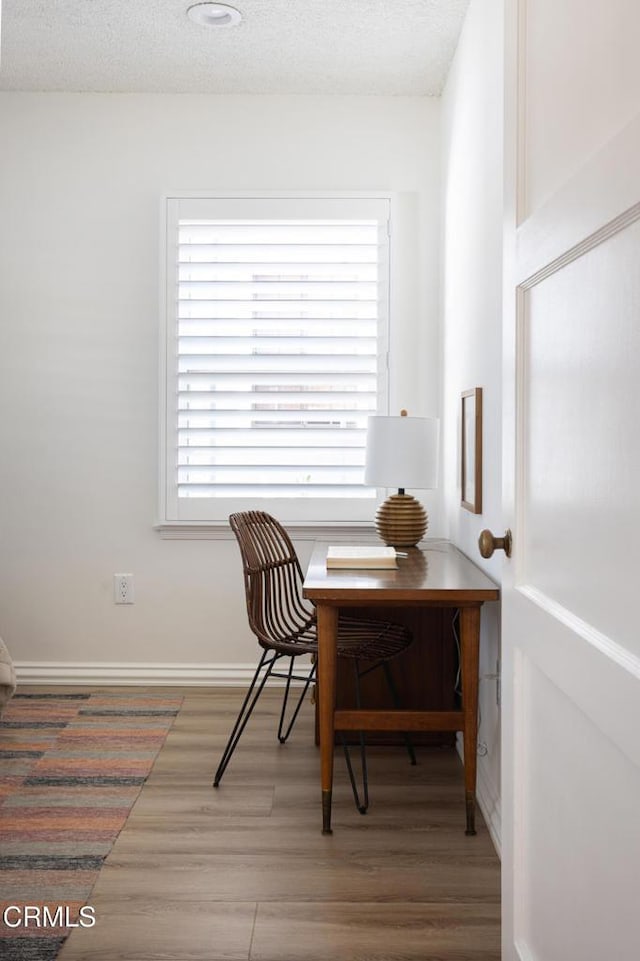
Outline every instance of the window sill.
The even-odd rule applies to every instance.
[[[355,540],[377,542],[378,538],[373,526],[367,522],[313,522],[309,523],[290,522],[285,525],[293,539],[305,541],[324,540],[340,543]],[[162,539],[177,540],[232,540],[234,536],[228,522],[176,522],[166,521],[153,526]]]

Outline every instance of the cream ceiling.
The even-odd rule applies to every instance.
[[[208,29],[192,23],[185,14],[191,0],[2,0],[0,89],[30,91],[76,91],[243,93],[438,95],[442,90],[469,0],[236,0],[244,19],[238,27]]]

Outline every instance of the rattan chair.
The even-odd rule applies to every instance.
[[[291,732],[308,689],[315,681],[315,655],[317,651],[317,625],[314,605],[302,597],[303,576],[298,558],[287,532],[275,518],[261,510],[231,514],[229,521],[239,545],[242,559],[247,610],[250,627],[263,650],[255,673],[223,753],[214,778],[214,787],[218,786],[265,685],[271,676],[286,679],[277,737],[284,744]],[[404,626],[386,622],[339,616],[337,651],[339,658],[348,658],[353,665],[357,703],[360,707],[360,678],[379,667],[383,670],[394,705],[399,705],[388,662],[407,648],[413,638]],[[359,733],[363,789],[360,799],[346,738],[342,738],[350,781],[358,810],[364,814],[369,806],[368,783],[364,733]],[[302,681],[302,688],[287,723],[286,716],[292,681]],[[294,661],[301,655],[312,655],[312,666],[302,674],[294,673]],[[404,734],[412,765],[417,762],[409,736]],[[284,672],[275,669],[282,658],[290,659]]]

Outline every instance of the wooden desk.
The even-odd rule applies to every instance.
[[[304,583],[303,594],[316,604],[318,621],[318,642],[317,687],[321,765],[323,833],[330,834],[335,730],[440,731],[463,731],[465,768],[466,834],[475,835],[475,817],[480,609],[485,601],[499,599],[499,589],[485,574],[447,541],[434,541],[422,547],[408,550],[408,558],[398,558],[398,568],[394,570],[326,570],[326,544],[317,544],[313,553]],[[460,610],[459,629],[461,652],[462,708],[450,711],[404,710],[336,710],[336,634],[339,610],[345,607],[412,606],[454,607]]]

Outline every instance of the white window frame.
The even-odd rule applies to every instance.
[[[327,210],[331,210],[331,201],[338,201],[342,216],[346,216],[346,204],[353,200],[362,207],[367,200],[386,202],[388,212],[388,231],[394,215],[395,197],[392,192],[267,192],[173,191],[162,197],[161,214],[160,381],[160,463],[158,529],[169,536],[184,531],[204,534],[216,528],[228,528],[228,515],[234,511],[246,509],[268,510],[283,521],[303,529],[370,527],[375,513],[376,499],[382,492],[373,490],[370,497],[356,498],[250,498],[209,498],[178,499],[173,455],[177,419],[177,404],[169,402],[175,398],[176,338],[174,309],[176,281],[169,268],[169,253],[176,246],[177,233],[168,213],[172,200],[201,202],[210,199],[231,198],[245,200],[274,200],[274,216],[278,216],[278,201],[284,199],[326,201]],[[385,308],[379,331],[378,413],[388,413],[389,398],[390,334],[390,288],[393,282],[394,262],[389,243],[389,264],[388,277],[383,279]]]

